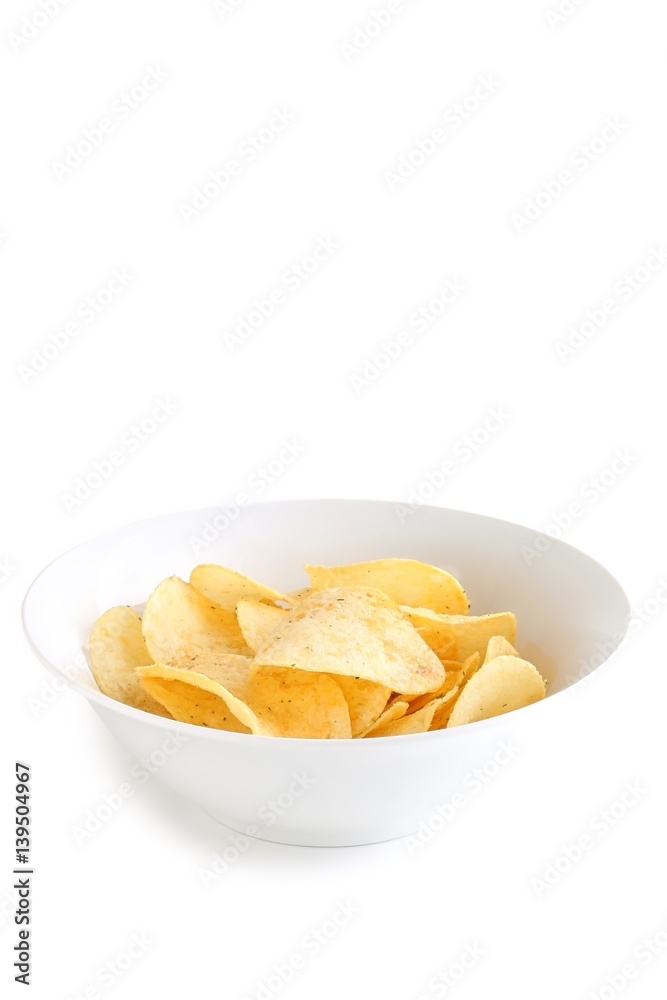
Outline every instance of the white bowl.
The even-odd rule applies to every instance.
[[[86,697],[106,725],[138,759],[153,754],[158,777],[234,830],[282,843],[318,846],[358,845],[392,839],[413,833],[441,802],[459,788],[462,775],[496,753],[500,742],[516,735],[518,725],[564,724],[569,702],[563,690],[606,659],[625,637],[629,603],[619,584],[601,565],[574,548],[524,527],[479,515],[425,506],[401,518],[394,503],[347,500],[299,500],[257,504],[241,510],[233,522],[217,508],[168,515],[124,527],[83,544],[56,559],[32,582],[23,607],[24,625],[30,644],[42,663]],[[90,628],[99,614],[116,603],[141,607],[159,580],[175,573],[185,578],[198,562],[220,562],[287,592],[306,583],[303,563],[344,563],[382,557],[411,557],[442,566],[459,577],[472,603],[472,615],[511,609],[519,620],[518,648],[550,682],[545,701],[493,719],[426,734],[358,740],[281,739],[229,733],[171,721],[128,707],[101,694],[84,662]],[[195,541],[205,535],[210,544],[195,551]]]

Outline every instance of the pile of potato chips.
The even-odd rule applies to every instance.
[[[414,560],[393,558],[333,567],[307,566],[310,588],[283,594],[220,565],[197,565],[187,583],[175,576],[164,580],[150,596],[142,617],[129,606],[112,607],[95,622],[90,639],[90,665],[101,692],[130,706],[180,721],[238,733],[318,739],[392,736],[425,732],[477,721],[531,704],[546,696],[546,685],[538,670],[515,651],[516,619],[510,612],[471,617],[467,596],[458,581],[444,570]]]

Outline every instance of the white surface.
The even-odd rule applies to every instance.
[[[124,527],[75,548],[46,567],[31,586],[22,612],[29,643],[60,684],[70,681],[75,690],[86,697],[129,753],[139,760],[161,750],[165,738],[174,748],[155,774],[236,831],[279,843],[315,847],[344,847],[371,844],[416,834],[441,803],[457,793],[466,774],[483,765],[507,744],[523,740],[524,727],[551,728],[555,740],[567,722],[572,697],[624,639],[630,609],[622,589],[604,568],[569,545],[497,519],[425,506],[401,522],[395,504],[344,500],[303,500],[253,505],[210,545],[205,559],[236,568],[287,593],[307,583],[304,564],[325,565],[392,556],[417,558],[454,569],[466,588],[474,616],[511,607],[521,625],[516,648],[537,667],[547,682],[549,697],[530,708],[452,730],[406,737],[335,741],[260,738],[181,725],[120,704],[100,694],[85,664],[74,672],[66,668],[87,656],[91,624],[110,606],[135,603],[137,593],[144,601],[163,577],[165,564],[188,579],[194,560],[189,542],[217,517],[217,508],[185,512]],[[526,552],[548,545],[541,558],[527,563]],[[269,802],[287,806],[265,815]],[[288,550],[281,545],[282,538],[292,538]]]
[[[487,950],[454,991],[460,998],[493,996],[501,982],[520,1000],[589,997],[629,961],[639,970],[622,995],[651,1000],[665,992],[667,958],[632,954],[665,926],[664,657],[664,367],[656,358],[664,339],[665,265],[631,296],[624,277],[667,241],[664,184],[664,34],[655,3],[586,2],[553,28],[541,3],[413,3],[348,66],[339,48],[372,6],[246,0],[221,20],[209,4],[70,3],[19,53],[6,41],[2,68],[2,189],[0,267],[7,362],[0,377],[5,447],[1,555],[13,567],[2,584],[5,696],[2,700],[3,801],[8,801],[13,757],[27,756],[35,772],[35,998],[79,996],[139,932],[155,942],[114,987],[120,997],[195,994],[242,998],[298,950],[309,962],[281,992],[289,1000],[377,995],[393,1000],[435,995],[428,982],[475,941]],[[50,695],[51,681],[22,639],[18,611],[25,586],[44,563],[75,543],[127,521],[236,497],[350,496],[403,500],[447,459],[457,468],[432,502],[545,528],[579,504],[564,537],[606,565],[624,584],[639,617],[622,655],[577,695],[561,739],[540,732],[480,790],[463,788],[464,804],[426,846],[411,853],[403,843],[325,852],[260,844],[245,852],[207,891],[197,874],[228,842],[216,823],[167,794],[122,752],[83,699],[61,693],[41,712],[31,700]],[[298,117],[192,225],[182,224],[177,206],[283,105]],[[503,84],[402,188],[391,193],[383,175],[488,73]],[[166,79],[71,176],[58,183],[50,165],[140,79],[149,65],[169,71]],[[568,165],[569,157],[600,134],[608,115],[629,126],[585,172],[566,191],[530,228],[518,236],[509,217]],[[468,288],[376,382],[357,395],[350,380],[450,279]],[[278,286],[290,296],[250,340],[231,355],[220,336]],[[40,375],[24,385],[17,367],[73,319],[83,331]],[[125,459],[102,487],[69,514],[61,497],[114,449]],[[107,824],[79,848],[71,828],[129,780],[132,793]],[[585,833],[595,844],[555,887],[539,896],[530,883]],[[554,347],[610,297],[617,312],[565,363]],[[361,910],[317,956],[300,943],[350,896]],[[329,234],[341,245],[296,292],[280,277]],[[123,267],[136,277],[92,324],[76,308]],[[605,836],[590,827],[632,780],[647,790]],[[179,406],[139,448],[131,428],[166,397]],[[499,405],[511,416],[470,458],[462,442]],[[264,490],[256,475],[293,439],[305,450]],[[7,0],[1,13],[5,37],[38,5]],[[634,457],[603,493],[590,482],[611,466],[618,448]],[[3,898],[10,884],[10,828],[2,825]],[[5,921],[0,928],[3,960],[8,968],[14,929]]]

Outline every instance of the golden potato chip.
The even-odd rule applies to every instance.
[[[456,657],[460,661],[466,660],[472,653],[477,652],[484,658],[489,639],[494,636],[502,636],[511,643],[515,640],[517,627],[514,614],[507,612],[498,613],[481,616],[449,615],[436,614],[425,608],[415,608],[404,606],[400,607],[432,650],[437,650],[454,642]],[[455,658],[449,655],[447,659]]]
[[[486,652],[484,659],[485,663],[502,655],[507,655],[518,656],[519,654],[512,644],[502,635],[494,635],[489,639]]]
[[[215,564],[202,564],[194,568],[190,576],[190,584],[213,601],[229,611],[235,611],[238,602],[243,599],[274,603],[278,601],[288,601],[287,596],[228,568]]]
[[[133,668],[151,663],[151,658],[143,639],[140,615],[129,606],[118,606],[112,608],[99,617],[93,627],[89,642],[91,671],[101,692],[114,699],[130,706],[167,717],[169,713],[140,686]]]
[[[351,738],[349,711],[342,690],[336,682],[323,675],[316,675],[290,669],[267,670],[236,684],[232,690],[225,682],[229,679],[211,663],[206,672],[156,664],[136,670],[141,680],[156,698],[168,700],[175,717],[188,722],[205,710],[209,725],[230,730],[228,712],[232,713],[245,729],[257,735],[308,738]],[[217,707],[208,698],[202,707],[200,696],[203,690],[223,703]],[[178,681],[181,685],[176,692],[165,693],[165,682]],[[152,683],[157,680],[164,683],[160,685]]]
[[[339,587],[331,590],[315,592],[302,599],[291,611],[279,631],[256,654],[252,669],[271,667],[291,667],[301,670],[350,676],[373,681],[399,693],[420,694],[437,688],[444,681],[444,670],[441,663],[393,601],[380,591],[364,587]]]
[[[288,610],[251,600],[240,600],[236,609],[238,622],[244,639],[248,647],[255,652],[263,645],[289,615]]]
[[[352,737],[356,737],[366,730],[379,718],[386,706],[391,693],[391,689],[375,682],[338,674],[328,674],[341,687],[348,706],[350,717]]]
[[[213,656],[202,654],[193,666],[172,666],[162,663],[157,663],[151,666],[138,668],[136,672],[142,685],[159,700],[165,703],[160,691],[161,686],[169,692],[173,682],[179,685],[175,692],[178,697],[170,710],[179,721],[190,721],[177,714],[177,700],[185,714],[198,714],[197,701],[202,690],[223,701],[220,707],[208,699],[205,707],[210,727],[230,729],[225,717],[231,712],[243,730],[238,730],[232,725],[232,731],[252,730],[250,723],[253,716],[247,705],[250,687],[249,658],[230,654]],[[224,724],[216,725],[214,719],[220,720]]]
[[[453,689],[462,687],[480,666],[480,656],[476,651],[462,664],[456,662],[452,664],[456,669],[447,670],[444,682],[436,691],[422,695],[410,701],[409,714],[420,709],[434,699],[447,694]]]
[[[234,732],[251,733],[251,729],[242,724],[221,697],[194,683],[202,675],[179,668],[172,668],[160,665],[139,668],[137,672],[139,682],[148,693],[170,712],[171,716],[178,721]],[[186,676],[187,680],[179,679]]]
[[[456,703],[448,723],[449,728],[503,714],[533,703],[543,698],[546,693],[546,685],[536,668],[527,661],[515,656],[502,655],[482,665],[465,686]]]
[[[444,665],[449,661],[456,660],[457,654],[457,644],[453,634],[443,635],[440,639],[434,638],[434,643],[431,647],[443,664]]]
[[[394,721],[372,730],[368,735],[371,738],[386,736],[396,736],[427,732],[431,726],[432,720],[439,703],[442,699],[435,699],[414,713],[406,715]]]
[[[351,738],[351,724],[348,706],[342,688],[330,676],[285,668],[274,668],[256,672],[251,679],[251,705],[258,718],[257,732],[266,735],[329,739],[336,738]]]
[[[459,687],[454,687],[445,695],[439,699],[430,726],[430,731],[446,728],[452,712],[460,695],[462,689]]]
[[[145,608],[142,622],[144,639],[152,661],[172,666],[192,666],[200,656],[208,657],[231,652],[242,654],[251,652],[245,643],[235,614],[212,601],[195,588],[177,577],[170,577],[162,582],[151,595]]]
[[[409,708],[408,701],[399,699],[391,702],[377,720],[359,734],[359,737],[365,737],[373,733],[377,728],[381,728],[385,725],[404,716]]]
[[[475,651],[468,656],[461,666],[461,685],[465,684],[477,671],[481,665],[481,658],[479,652]]]
[[[381,590],[396,604],[420,608],[429,608],[438,613],[467,615],[469,608],[469,603],[464,590],[455,578],[442,569],[411,559],[392,558],[331,567],[317,566],[306,566],[313,590],[323,590],[343,586],[364,586]]]

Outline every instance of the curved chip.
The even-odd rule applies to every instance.
[[[349,710],[352,736],[356,737],[366,730],[379,718],[386,706],[392,689],[374,682],[340,674],[328,674],[341,687]]]
[[[430,731],[446,728],[461,691],[461,688],[455,687],[439,699],[430,726]]]
[[[265,735],[328,739],[337,738],[351,738],[351,727],[349,710],[341,687],[329,676],[291,669],[261,670],[252,676],[250,705],[257,718],[257,728],[252,731]]]
[[[341,687],[325,675],[314,675],[290,669],[266,670],[233,686],[228,686],[227,678],[211,664],[206,673],[159,664],[136,670],[141,682],[156,697],[165,701],[176,718],[182,721],[194,721],[203,715],[208,721],[199,723],[230,730],[229,713],[233,715],[242,728],[235,727],[233,731],[251,732],[257,735],[305,738],[350,738],[351,732],[349,713]],[[202,692],[212,696],[202,700]],[[218,705],[211,698],[217,699]]]
[[[442,699],[436,699],[412,714],[408,714],[396,720],[372,730],[367,736],[373,738],[387,736],[396,736],[427,732],[430,727],[437,707]]]
[[[174,576],[163,581],[150,596],[143,614],[143,636],[150,655],[150,662],[158,662],[173,666],[192,666],[199,658],[229,653],[246,654],[251,652],[245,643],[235,614],[209,599],[193,586]]]
[[[223,699],[193,682],[201,675],[178,668],[172,668],[156,665],[140,668],[137,672],[139,681],[147,693],[167,709],[175,720],[202,726],[234,732],[251,733],[251,729],[242,724]]]
[[[462,664],[457,662],[449,664],[454,669],[446,669],[445,681],[436,691],[420,696],[410,702],[409,714],[417,711],[433,700],[447,694],[454,689],[461,689],[479,667],[481,661],[479,654],[475,652]]]
[[[384,727],[385,725],[403,717],[407,712],[409,705],[408,701],[404,700],[394,700],[385,710],[378,719],[365,730],[360,733],[358,737],[365,737],[371,735],[376,729]]]
[[[439,660],[395,604],[381,591],[363,587],[339,587],[331,590],[315,592],[302,599],[288,615],[277,634],[271,637],[256,653],[253,669],[269,667],[290,667],[306,671],[345,675],[375,682],[400,693],[418,695],[438,688],[444,679],[444,670]]]
[[[216,564],[201,564],[194,568],[190,575],[189,583],[206,596],[227,610],[234,612],[239,601],[245,599],[273,603],[277,601],[288,602],[287,596],[226,567]]]
[[[247,646],[254,652],[266,643],[269,638],[289,615],[287,610],[252,600],[240,600],[237,606],[236,611],[239,626]]]
[[[321,590],[342,586],[365,586],[380,590],[397,604],[420,608],[428,608],[435,612],[466,615],[469,609],[469,603],[464,590],[454,577],[442,569],[413,559],[391,558],[330,567],[306,565],[312,589]]]
[[[133,707],[167,717],[168,712],[142,688],[135,674],[135,667],[151,663],[151,657],[144,643],[140,616],[135,610],[127,606],[118,606],[110,609],[98,618],[92,629],[89,642],[91,671],[101,692],[113,699]]]
[[[516,637],[517,626],[515,614],[508,612],[497,613],[481,616],[435,614],[427,608],[402,606],[401,608],[432,650],[439,651],[443,659],[456,659],[463,661],[476,651],[484,658],[489,640],[495,636],[502,636],[512,644]],[[442,655],[442,649],[449,650],[449,655]]]
[[[485,663],[499,656],[504,655],[518,656],[519,654],[512,644],[502,635],[494,635],[489,639],[484,660]]]
[[[468,681],[458,699],[448,722],[448,728],[500,715],[531,704],[544,698],[546,693],[545,682],[535,667],[527,661],[515,656],[502,655],[482,665],[474,676]]]

